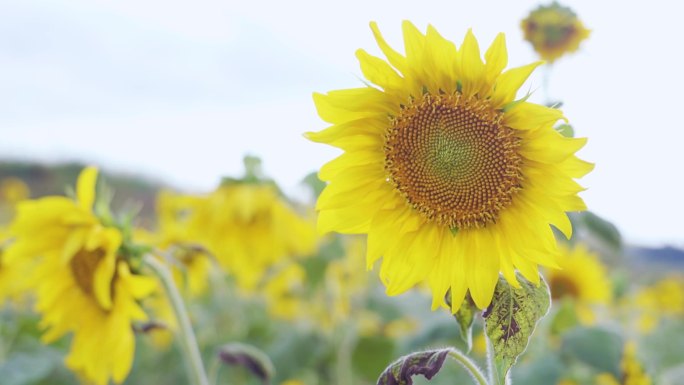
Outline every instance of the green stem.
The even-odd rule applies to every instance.
[[[478,385],[489,385],[484,375],[474,362],[469,358],[461,352],[455,349],[451,349],[448,354],[451,357],[461,364],[466,370],[468,370],[473,377],[476,381]]]
[[[354,342],[356,337],[355,332],[347,322],[342,329],[342,335],[341,335],[337,352],[336,373],[337,380],[339,385],[352,385],[352,368],[351,359]]]
[[[191,372],[189,374],[192,380],[195,385],[210,385],[203,365],[201,356],[195,336],[184,304],[181,296],[175,284],[171,273],[168,267],[153,256],[148,254],[143,259],[144,264],[159,277],[164,287],[178,322],[179,328],[179,335],[185,356],[187,362]]]

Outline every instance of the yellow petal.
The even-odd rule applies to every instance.
[[[389,46],[383,37],[378,28],[376,22],[370,22],[370,27],[372,31],[378,45],[392,66],[401,72],[405,73],[407,66],[405,57],[400,54]]]
[[[96,167],[90,166],[83,169],[78,178],[77,185],[77,198],[81,207],[86,210],[91,210],[95,200],[95,189],[97,180],[98,170]]]
[[[484,71],[485,67],[481,57],[479,45],[471,29],[469,29],[458,52],[458,56],[459,80],[461,80],[463,89],[463,94],[469,97],[476,93],[482,88]]]
[[[539,61],[534,63],[519,67],[510,69],[499,76],[494,89],[491,100],[494,106],[500,106],[515,100],[517,92],[534,70],[544,62]]]
[[[465,256],[469,270],[467,280],[469,289],[474,302],[480,309],[484,309],[488,307],[492,298],[496,284],[499,278],[499,257],[497,253],[496,244],[489,230],[485,228],[474,231],[464,231],[458,235],[463,234],[463,244],[465,248]]]
[[[507,65],[508,58],[505,37],[504,33],[499,33],[486,52],[485,57],[486,62],[485,67],[486,75],[488,83],[491,84],[499,75]]]
[[[366,51],[359,49],[356,54],[360,64],[362,72],[365,78],[384,89],[386,91],[400,91],[404,81],[402,77],[385,61],[377,57],[370,55]]]

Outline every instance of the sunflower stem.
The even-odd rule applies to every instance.
[[[155,273],[162,283],[169,299],[178,322],[181,343],[190,371],[189,375],[195,385],[209,385],[209,383],[195,336],[188,315],[187,311],[181,296],[175,284],[171,273],[168,267],[153,256],[148,254],[144,257],[143,261],[146,266]]]
[[[451,349],[448,354],[452,358],[461,364],[471,375],[478,385],[489,385],[484,375],[474,362],[464,354],[458,350],[454,349]]]

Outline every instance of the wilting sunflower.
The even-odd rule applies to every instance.
[[[489,306],[500,270],[510,283],[517,286],[515,275],[516,268],[530,281],[539,282],[538,265],[556,266],[557,247],[550,223],[570,237],[572,228],[566,212],[584,210],[586,204],[576,195],[583,189],[573,180],[589,172],[594,167],[573,155],[586,143],[585,139],[565,138],[551,127],[564,115],[559,111],[516,98],[516,92],[540,62],[502,72],[508,62],[504,34],[498,35],[482,60],[477,40],[469,30],[459,50],[430,26],[424,35],[411,22],[404,22],[405,56],[389,47],[373,22],[371,26],[378,44],[390,63],[360,50],[356,53],[365,77],[376,85],[313,95],[319,115],[333,126],[317,133],[306,133],[309,139],[341,148],[345,153],[320,168],[319,177],[328,183],[317,203],[319,231],[368,234],[367,263],[369,267],[382,257],[379,274],[390,295],[398,294],[425,280],[433,292],[433,309],[444,304],[445,293],[451,289],[453,310],[458,309],[467,289],[480,309]]]
[[[143,320],[147,317],[136,302],[155,289],[154,279],[133,274],[128,263],[119,253],[123,237],[118,229],[104,225],[92,211],[95,198],[96,168],[87,168],[80,174],[77,185],[77,200],[56,196],[21,202],[17,208],[17,215],[10,228],[14,241],[4,255],[9,260],[33,260],[35,269],[27,279],[37,294],[36,310],[42,314],[41,327],[45,329],[42,341],[49,343],[72,331],[73,337],[66,365],[87,381],[100,385],[107,384],[110,378],[117,383],[122,383],[130,371],[135,349],[135,340],[131,323],[135,320]]]
[[[187,219],[191,238],[206,246],[228,273],[234,276],[240,287],[250,290],[256,288],[267,269],[286,257],[307,255],[313,252],[316,240],[313,224],[306,218],[298,214],[279,194],[276,188],[270,184],[235,183],[221,186],[200,201],[190,212]]]
[[[592,323],[594,319],[594,314],[591,307],[595,305],[607,305],[611,298],[612,290],[605,266],[601,262],[598,256],[590,251],[584,245],[580,244],[571,249],[560,247],[563,257],[557,261],[561,269],[549,269],[545,274],[553,299],[568,299],[574,302],[576,313],[581,321],[586,324]]]
[[[521,23],[521,27],[524,33],[524,38],[531,43],[535,51],[539,54],[541,58],[550,62],[554,61],[566,53],[575,52],[579,47],[580,43],[589,36],[590,30],[586,29],[575,13],[569,8],[561,5],[554,1],[552,4],[545,6],[540,6],[529,14]]]

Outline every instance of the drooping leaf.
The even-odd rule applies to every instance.
[[[412,377],[416,375],[421,375],[430,380],[439,372],[450,350],[451,349],[441,349],[412,353],[401,358],[386,368],[377,381],[377,385],[413,385]]]
[[[274,376],[275,369],[271,361],[268,356],[256,348],[252,346],[240,343],[231,343],[223,346],[219,349],[218,356],[221,362],[228,365],[240,366],[246,369],[259,379],[265,384],[269,384]]]
[[[517,289],[509,285],[505,279],[500,278],[496,287],[492,302],[483,315],[485,322],[485,332],[493,347],[494,371],[495,384],[504,384],[507,374],[518,358],[527,348],[530,338],[535,329],[538,322],[547,312],[550,306],[550,295],[547,283],[541,278],[539,287],[517,275],[521,287]]]

